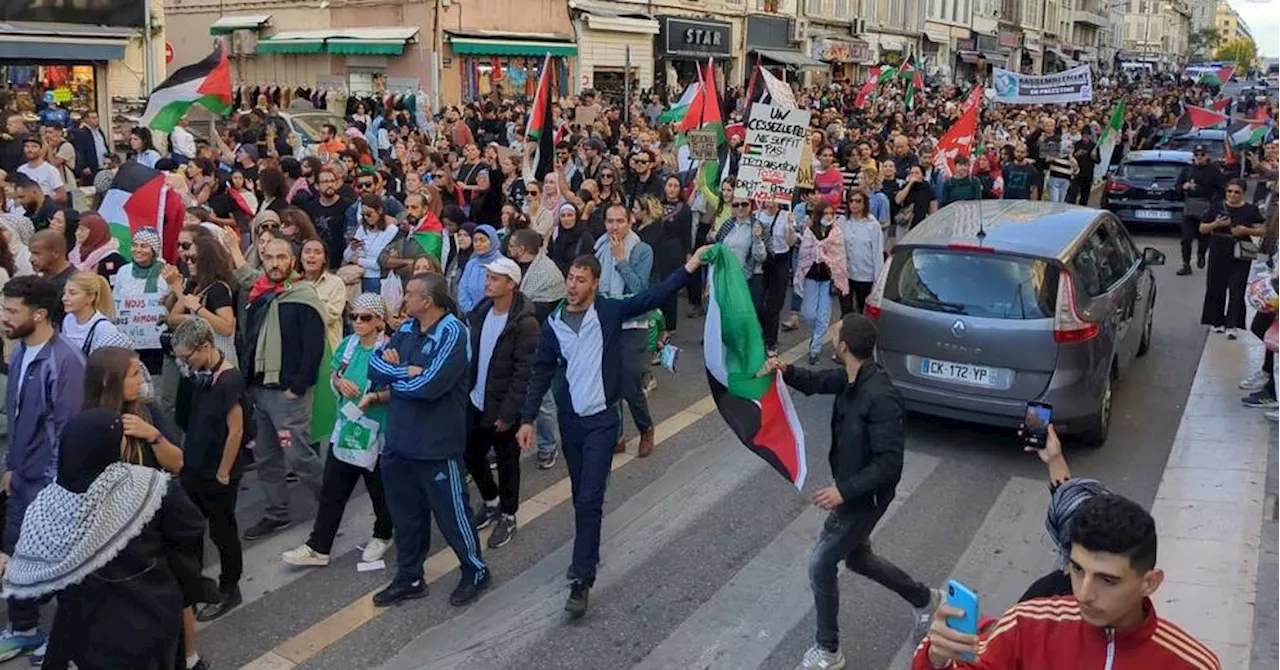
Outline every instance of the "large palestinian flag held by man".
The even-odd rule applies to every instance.
[[[153,91],[148,99],[140,124],[157,131],[172,132],[192,104],[198,104],[220,116],[229,113],[232,105],[231,74],[222,41],[218,39],[214,52],[200,62],[181,68],[173,73]]]
[[[108,224],[113,238],[119,243],[119,252],[131,262],[132,235],[139,229],[149,227],[160,231],[163,249],[162,258],[170,260],[175,258],[176,244],[185,214],[185,209],[180,195],[167,187],[163,173],[131,160],[122,165],[117,171],[109,189],[105,194],[98,212]]]
[[[523,168],[523,175],[526,182],[541,181],[550,173],[554,172],[555,136],[554,119],[552,113],[552,82],[554,78],[554,62],[549,52],[544,60],[526,128]]]
[[[780,372],[767,376],[757,376],[765,363],[766,353],[761,329],[745,276],[735,256],[720,243],[705,252],[709,276],[710,295],[704,330],[704,352],[709,384],[718,409],[725,421],[748,449],[764,460],[798,489],[802,489],[807,472],[803,431]]]

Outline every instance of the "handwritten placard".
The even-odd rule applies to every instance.
[[[716,160],[718,156],[717,135],[715,131],[707,130],[691,130],[686,133],[686,137],[691,157],[697,160]]]
[[[164,305],[160,294],[146,294],[139,296],[115,296],[116,314],[115,322],[119,331],[129,339],[137,350],[160,349],[160,325],[168,313]]]
[[[810,113],[806,110],[759,104],[754,104],[747,125],[747,136],[739,166],[738,177],[734,197],[761,201],[768,200],[789,202],[796,186],[797,176],[807,141]]]

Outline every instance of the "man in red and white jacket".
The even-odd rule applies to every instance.
[[[948,618],[963,617],[963,611],[944,605],[936,612],[929,634],[916,651],[911,670],[954,668],[985,670],[1220,670],[1220,664],[1213,652],[1179,627],[1158,617],[1149,597],[1163,582],[1163,571],[1155,567],[1157,542],[1154,520],[1141,506],[1119,495],[1096,496],[1082,505],[1071,525],[1071,556],[1067,567],[1072,583],[1073,596],[1028,600],[1015,606],[977,636],[960,633],[946,626]],[[971,653],[977,656],[973,661],[961,660]]]

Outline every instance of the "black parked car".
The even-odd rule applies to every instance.
[[[1192,152],[1197,145],[1203,145],[1208,151],[1210,158],[1226,175],[1230,176],[1239,169],[1234,154],[1228,150],[1228,135],[1226,130],[1220,129],[1199,129],[1186,132],[1173,134],[1157,144],[1156,148],[1161,151]]]
[[[1180,172],[1193,163],[1193,154],[1189,151],[1160,151],[1136,151],[1128,153],[1119,167],[1107,180],[1102,199],[1102,208],[1112,211],[1125,225],[1180,229],[1184,208],[1184,195],[1176,189]]]

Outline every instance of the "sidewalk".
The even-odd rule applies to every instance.
[[[1274,515],[1264,512],[1268,504],[1267,480],[1268,464],[1277,448],[1277,424],[1264,418],[1265,411],[1244,407],[1239,400],[1246,392],[1237,388],[1238,382],[1260,366],[1264,350],[1261,342],[1247,333],[1237,342],[1212,332],[1208,337],[1152,510],[1160,539],[1159,562],[1167,577],[1154,597],[1158,613],[1193,633],[1219,656],[1223,670],[1246,670],[1250,664],[1263,523],[1275,523]]]

